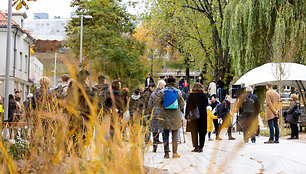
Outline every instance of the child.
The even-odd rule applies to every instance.
[[[218,119],[217,116],[213,115],[212,112],[212,108],[211,106],[207,106],[207,129],[209,141],[211,141],[214,139],[211,139],[211,133],[213,130],[213,119]]]

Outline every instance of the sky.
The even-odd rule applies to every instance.
[[[36,2],[28,1],[25,2],[29,5],[29,10],[27,10],[23,7],[19,12],[26,12],[28,16],[28,19],[33,19],[34,17],[34,13],[47,13],[49,14],[49,18],[54,18],[54,16],[59,16],[62,18],[70,18],[70,15],[73,10],[74,9],[70,7],[70,4],[71,0],[37,0]],[[6,11],[8,7],[8,0],[0,0],[0,8],[2,11]],[[136,9],[130,8],[128,8],[128,12],[132,13],[133,14],[137,14],[137,11],[144,11],[139,9],[144,9],[141,7],[137,7]],[[13,12],[17,12],[14,6],[13,8]]]

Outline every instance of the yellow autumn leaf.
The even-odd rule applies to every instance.
[[[22,2],[19,2],[17,6],[16,5],[16,10],[20,10],[22,7]]]

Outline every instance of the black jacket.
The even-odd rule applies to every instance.
[[[250,93],[247,93],[243,94],[240,98],[241,102],[239,102],[240,107],[239,108],[239,112],[241,116],[246,117],[250,117],[250,116],[254,117],[258,116],[260,110],[260,106],[259,99],[255,94]],[[251,112],[246,112],[246,108],[245,107],[244,102],[247,97],[249,97],[254,100],[254,111],[250,113]]]
[[[191,132],[193,132],[197,130],[203,132],[203,131],[207,131],[207,111],[206,109],[208,105],[208,99],[205,93],[201,92],[191,92],[187,100],[187,102],[185,114],[185,118],[188,119],[188,114],[191,110],[196,108],[197,106],[199,109],[200,115],[200,119],[198,120],[192,120],[189,122],[187,122],[187,126],[186,131]]]
[[[231,106],[230,102],[228,100],[224,100],[221,104],[220,109],[221,110],[217,112],[221,113],[217,116],[220,118],[221,118],[225,119],[225,117],[229,116],[230,112]]]

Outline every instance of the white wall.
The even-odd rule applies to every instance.
[[[43,65],[36,57],[32,56],[31,55],[30,64],[31,67],[30,72],[30,78],[37,86],[39,83],[39,79],[43,77]]]

